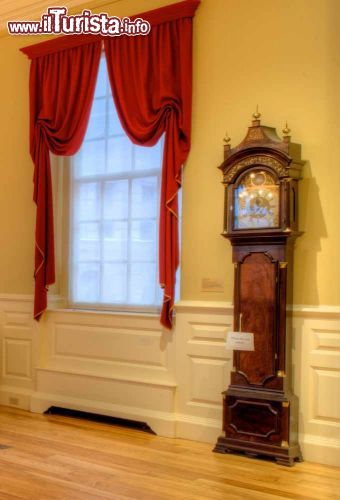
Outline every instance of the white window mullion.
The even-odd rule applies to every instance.
[[[159,212],[160,208],[159,195],[157,199],[156,226],[156,259],[155,264],[156,272],[155,270],[156,277],[154,285],[154,303],[157,303],[157,290],[159,286]],[[160,192],[160,179],[158,174],[157,176],[157,190],[159,194]]]
[[[70,208],[70,218],[69,233],[68,235],[70,243],[69,247],[70,251],[68,257],[68,266],[70,273],[68,282],[68,286],[70,297],[74,297],[74,288],[75,276],[77,269],[75,261],[74,248],[74,236],[78,228],[75,227],[75,221],[74,198],[77,197],[77,189],[79,189],[74,180],[75,162],[70,162],[71,173],[70,178],[70,189],[71,203],[69,204]]]
[[[100,264],[100,302],[102,302],[104,296],[103,281],[104,283],[103,277],[105,264],[104,261],[104,242],[105,236],[104,232],[105,218],[104,214],[105,196],[105,189],[106,183],[102,175],[101,184],[101,201],[101,211],[100,234],[100,257],[101,255]],[[104,131],[105,149],[105,153],[104,176],[107,172],[108,154],[108,141],[109,117],[108,119],[109,113],[109,83],[107,78],[106,82],[105,103],[105,122]]]

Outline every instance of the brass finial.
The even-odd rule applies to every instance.
[[[289,136],[291,131],[288,127],[287,121],[285,127],[282,131],[284,136],[285,137]]]
[[[226,145],[230,145],[231,138],[229,136],[227,130],[225,136],[223,140]]]
[[[259,120],[261,116],[261,115],[258,110],[258,104],[256,107],[256,112],[252,113],[254,114],[252,115],[255,120]]]

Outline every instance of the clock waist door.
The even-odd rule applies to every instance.
[[[234,351],[234,363],[236,371],[232,373],[231,385],[259,388],[280,389],[275,382],[276,374],[277,328],[277,275],[278,263],[272,259],[269,255],[259,251],[250,253],[238,264],[236,276],[235,303],[235,328],[240,329],[244,332],[250,332],[254,334],[254,351]]]

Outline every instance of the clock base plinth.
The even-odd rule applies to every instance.
[[[295,462],[302,462],[302,457],[300,449],[298,444],[284,448],[280,446],[248,442],[243,441],[222,436],[220,436],[213,450],[215,452],[224,454],[229,453],[238,453],[236,454],[244,453],[246,456],[254,458],[272,458],[280,465],[289,466],[293,466]]]
[[[298,417],[297,410],[298,401],[295,395],[281,391],[269,391],[254,389],[249,389],[233,386],[229,386],[228,390],[224,392],[223,408],[224,406],[223,429],[226,435],[219,437],[213,451],[221,453],[242,453],[250,457],[266,457],[274,459],[279,465],[293,466],[295,461],[303,461],[297,438],[297,421]]]

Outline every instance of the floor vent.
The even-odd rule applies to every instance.
[[[61,407],[52,406],[47,410],[45,412],[46,415],[58,415],[87,420],[119,426],[133,429],[156,435],[156,433],[144,422],[137,421],[125,419],[109,416],[81,411],[63,408]]]

